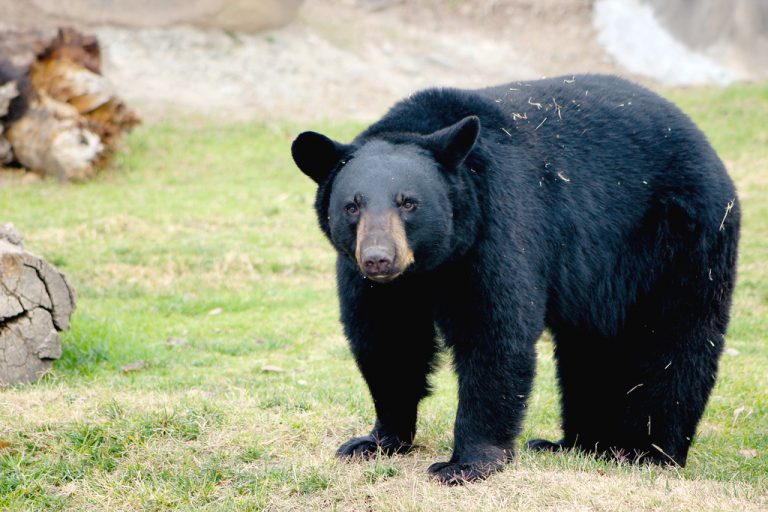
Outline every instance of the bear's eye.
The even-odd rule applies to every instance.
[[[345,206],[345,210],[347,214],[352,215],[356,215],[359,213],[359,209],[357,205],[354,203],[350,203]]]
[[[417,208],[417,204],[416,201],[410,199],[406,199],[401,203],[400,207],[403,211],[407,212],[411,212],[415,210]]]

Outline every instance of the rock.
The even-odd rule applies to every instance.
[[[130,373],[140,371],[148,368],[149,364],[143,360],[139,360],[134,362],[124,365],[121,369],[123,373]]]
[[[709,56],[696,51],[674,38],[659,21],[651,6],[639,0],[596,0],[594,4],[594,22],[598,40],[607,53],[630,72],[651,78],[665,85],[672,86],[684,86],[714,84],[726,85],[743,78],[742,74],[718,62]]]
[[[661,23],[677,39],[696,51],[702,52],[725,66],[735,69],[753,80],[763,80],[768,77],[768,1],[736,0],[725,2],[718,0],[647,0]]]
[[[189,346],[189,342],[185,338],[175,337],[169,337],[166,341],[167,346],[170,348],[185,348]]]
[[[75,307],[75,293],[62,273],[42,258],[24,250],[21,244],[22,237],[12,225],[0,225],[0,386],[22,383],[34,382],[51,369],[53,360],[58,359],[62,353],[59,332],[67,330]]]
[[[16,229],[14,225],[10,223],[0,225],[0,240],[4,240],[12,244],[23,248],[23,238],[20,232]]]

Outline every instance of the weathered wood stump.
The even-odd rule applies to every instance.
[[[54,38],[47,42],[39,41],[37,51],[29,64],[18,66],[13,64],[13,55],[3,55],[3,45],[0,45],[0,164],[14,162],[31,171],[63,181],[88,179],[94,175],[97,167],[103,166],[117,149],[122,135],[139,122],[139,117],[117,97],[110,82],[101,74],[101,51],[96,37],[80,33],[72,29],[61,29]],[[5,38],[17,37],[28,43],[24,34],[8,33]]]
[[[59,358],[62,352],[59,332],[69,329],[70,317],[75,307],[75,294],[63,275],[55,267],[38,256],[24,250],[20,234],[10,225],[0,225],[0,386],[18,383],[34,382],[51,369],[53,360]]]

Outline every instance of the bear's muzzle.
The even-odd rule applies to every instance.
[[[407,239],[404,223],[395,210],[389,210],[381,214],[366,212],[362,214],[357,227],[357,239],[355,255],[357,263],[364,276],[377,282],[383,283],[391,281],[402,274],[414,261],[414,256]]]

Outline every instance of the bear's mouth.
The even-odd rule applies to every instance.
[[[398,277],[403,273],[399,271],[397,272],[386,273],[376,274],[368,274],[363,271],[363,276],[375,282],[380,283],[387,283],[392,281]]]

